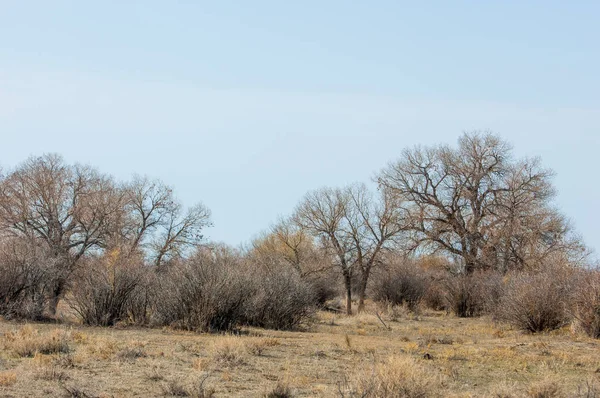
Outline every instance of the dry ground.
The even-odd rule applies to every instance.
[[[543,335],[527,335],[493,323],[489,318],[463,319],[441,313],[427,312],[420,315],[384,313],[380,322],[373,308],[370,313],[351,317],[322,312],[303,331],[289,332],[245,328],[240,335],[197,334],[166,329],[119,328],[94,328],[75,325],[0,323],[0,397],[52,396],[101,397],[203,396],[199,392],[213,390],[217,397],[266,397],[278,385],[296,397],[358,397],[368,390],[378,397],[416,396],[471,397],[600,397],[600,342],[572,333],[570,328]]]

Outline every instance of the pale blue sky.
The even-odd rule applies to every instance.
[[[544,164],[557,172],[555,183],[559,191],[556,204],[573,222],[588,244],[600,250],[598,164],[600,145],[600,2],[532,1],[412,2],[390,1],[217,1],[0,1],[0,164],[10,168],[30,155],[56,151],[72,162],[89,163],[124,180],[137,173],[160,178],[172,186],[187,205],[200,200],[212,209],[215,227],[206,232],[210,238],[236,245],[248,240],[280,216],[288,214],[307,190],[369,180],[376,171],[399,156],[402,148],[417,144],[454,143],[463,130],[492,129],[514,145],[516,155],[541,156]]]

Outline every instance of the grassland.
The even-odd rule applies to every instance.
[[[0,397],[52,396],[93,397],[211,396],[226,397],[294,396],[299,397],[428,397],[600,397],[600,345],[597,341],[575,333],[567,328],[548,334],[530,335],[494,324],[490,318],[462,319],[438,311],[419,314],[384,312],[379,319],[373,306],[366,314],[349,317],[323,311],[299,331],[275,331],[249,328],[236,335],[198,334],[167,329],[119,328],[94,328],[71,324],[22,324],[0,321]]]

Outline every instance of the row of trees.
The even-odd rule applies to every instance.
[[[256,251],[264,250],[265,242],[278,241],[283,248],[282,259],[296,267],[302,262],[302,257],[320,247],[323,260],[339,270],[345,285],[347,314],[352,314],[352,291],[357,291],[359,312],[363,309],[368,282],[374,266],[381,265],[384,253],[392,251],[418,256],[435,255],[446,257],[458,272],[466,274],[484,270],[507,271],[539,269],[549,262],[576,265],[582,264],[588,252],[573,231],[567,219],[551,205],[555,192],[551,182],[553,173],[541,166],[539,159],[514,159],[511,146],[492,133],[465,133],[460,139],[456,148],[445,145],[405,149],[398,161],[389,164],[374,177],[378,192],[372,193],[363,183],[341,188],[322,188],[308,193],[297,206],[293,214],[273,227],[268,237],[263,237],[254,244]]]
[[[467,275],[486,270],[507,271],[540,269],[549,263],[581,265],[587,252],[565,218],[553,206],[552,172],[543,168],[538,159],[514,159],[510,146],[492,133],[464,133],[456,146],[417,147],[403,151],[400,158],[377,173],[373,180],[374,190],[364,183],[338,188],[326,187],[307,193],[289,216],[282,219],[252,242],[251,247],[239,253],[235,264],[244,264],[245,270],[260,269],[263,280],[279,280],[276,275],[286,275],[286,283],[298,279],[309,287],[311,298],[304,294],[297,312],[308,313],[305,306],[315,302],[324,302],[338,291],[331,286],[341,280],[345,296],[345,312],[352,314],[353,296],[357,295],[358,311],[363,311],[373,273],[386,265],[391,255],[443,258],[452,272]],[[148,300],[138,301],[152,289],[161,289],[171,281],[169,292],[184,286],[200,295],[186,281],[229,274],[242,266],[228,266],[227,272],[206,273],[207,264],[216,264],[204,254],[211,245],[202,240],[202,230],[211,225],[209,209],[199,204],[186,209],[178,202],[170,188],[161,182],[138,177],[126,182],[119,182],[89,166],[69,165],[58,155],[46,155],[29,159],[0,177],[0,266],[12,268],[0,282],[0,299],[6,309],[26,292],[34,312],[54,316],[60,299],[76,284],[80,289],[70,297],[79,297],[78,312],[90,313],[122,293],[127,293],[119,308],[135,293],[142,312],[128,311],[138,317],[147,317]],[[142,295],[138,287],[142,280],[157,280],[149,272],[165,277],[163,283],[146,284]],[[162,292],[152,304],[157,311],[171,301]],[[126,311],[119,309],[99,316],[117,321]],[[257,297],[259,290],[275,290],[275,286],[251,282],[259,288],[253,290],[252,297]],[[254,308],[240,319],[259,319]],[[92,308],[87,308],[86,297],[92,302]],[[259,312],[275,313],[273,308]],[[183,306],[183,295],[177,303]]]
[[[32,157],[5,175],[0,175],[0,242],[4,251],[22,252],[43,251],[44,264],[53,271],[44,275],[52,282],[43,294],[49,296],[48,311],[51,316],[55,315],[59,301],[68,289],[70,280],[85,259],[118,252],[123,261],[137,262],[142,260],[159,268],[173,259],[183,255],[202,241],[202,229],[211,224],[209,210],[200,203],[186,210],[175,198],[171,189],[163,183],[136,176],[130,181],[121,183],[89,166],[67,164],[59,155],[50,154],[39,157]]]

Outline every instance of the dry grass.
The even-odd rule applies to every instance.
[[[250,328],[237,335],[199,334],[168,329],[148,329],[136,328],[114,329],[73,326],[67,329],[48,324],[18,325],[0,320],[0,343],[5,349],[0,352],[0,396],[87,396],[110,397],[148,396],[231,397],[311,397],[396,396],[501,397],[529,398],[536,397],[600,397],[600,345],[598,341],[564,328],[550,333],[531,335],[493,323],[490,318],[463,319],[440,312],[423,312],[417,318],[412,314],[395,322],[389,318],[395,315],[380,313],[381,321],[376,315],[374,306],[370,313],[349,317],[323,312],[302,332],[272,331]]]
[[[16,330],[5,333],[3,338],[4,348],[11,351],[16,355],[20,357],[33,357],[38,353],[43,354],[68,353],[70,349],[71,333],[62,329],[55,329],[42,333],[29,324]]]
[[[383,361],[372,365],[368,363],[360,364],[357,369],[338,386],[340,396],[346,397],[381,398],[417,398],[442,396],[443,387],[442,383],[443,377],[437,370],[426,366],[412,357],[402,356],[392,356]]]
[[[15,372],[11,371],[6,371],[4,372],[0,372],[0,387],[9,387],[14,385],[17,381],[17,375]]]

